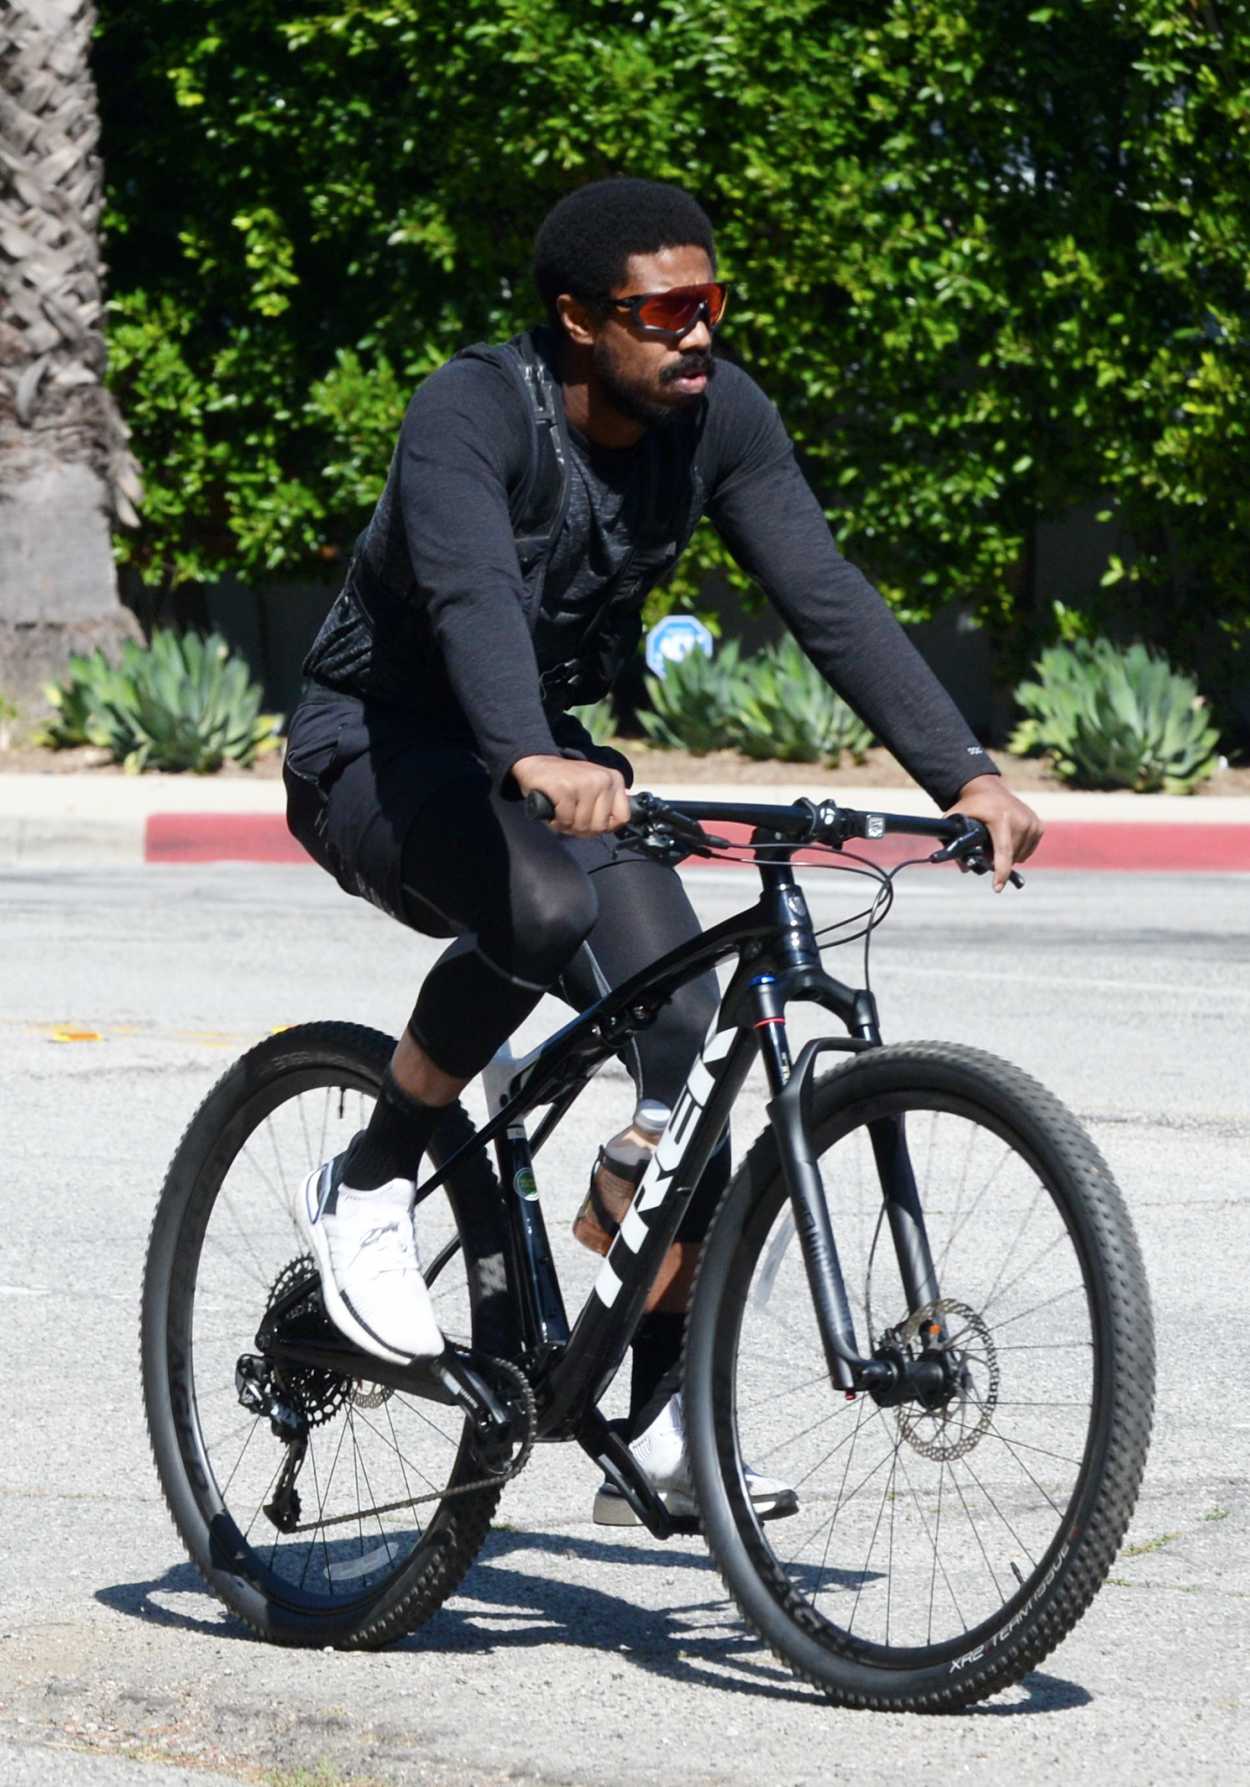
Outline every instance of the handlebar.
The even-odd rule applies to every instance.
[[[942,845],[930,861],[953,860],[978,875],[990,871],[992,853],[988,831],[981,822],[966,815],[935,817],[858,810],[840,806],[831,799],[817,803],[806,798],[788,806],[747,803],[684,801],[679,810],[652,793],[630,796],[630,823],[619,833],[668,846],[684,842],[700,853],[729,846],[729,840],[708,835],[703,829],[704,822],[740,824],[794,845],[825,844],[837,850],[851,840],[873,840],[888,835],[906,835],[937,840]],[[553,818],[555,807],[546,794],[535,789],[525,796],[526,815],[539,822]],[[1016,888],[1025,885],[1014,869],[1008,879]]]

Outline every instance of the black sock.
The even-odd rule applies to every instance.
[[[380,1094],[367,1128],[357,1133],[345,1152],[339,1183],[356,1190],[374,1190],[393,1178],[415,1178],[420,1161],[444,1113],[443,1108],[427,1106],[401,1088],[388,1067],[384,1076]]]
[[[633,1357],[628,1431],[631,1438],[637,1438],[651,1423],[664,1405],[680,1386],[680,1358],[685,1320],[682,1313],[654,1312],[642,1315],[631,1344]]]

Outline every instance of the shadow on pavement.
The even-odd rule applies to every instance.
[[[784,1667],[765,1655],[722,1592],[708,1554],[653,1544],[504,1529],[492,1532],[460,1591],[430,1622],[389,1649],[468,1657],[559,1644],[594,1649],[658,1676],[735,1694],[819,1705],[820,1693],[796,1681]],[[105,1607],[162,1627],[224,1639],[255,1641],[249,1628],[217,1603],[191,1562],[179,1562],[158,1578],[101,1588],[94,1597]],[[627,1591],[629,1569],[699,1570],[710,1576],[708,1598],[666,1607],[648,1607],[588,1585],[508,1566],[507,1559],[538,1555],[622,1567],[622,1589]],[[1077,1685],[1034,1670],[1018,1687],[1025,1699],[970,1708],[973,1715],[999,1717],[1068,1711],[1089,1704],[1092,1696]],[[202,1596],[212,1609],[203,1615],[163,1605],[158,1596]],[[858,1572],[824,1573],[852,1588],[860,1580]]]

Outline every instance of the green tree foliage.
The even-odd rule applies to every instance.
[[[1097,495],[1137,541],[1136,563],[1109,562],[1105,590],[1079,593],[1090,625],[1139,585],[1138,626],[1185,657],[1189,619],[1247,625],[1250,195],[1250,33],[1245,0],[887,0],[875,7],[820,0],[340,0],[326,11],[285,0],[104,0],[97,64],[111,186],[112,365],[148,479],[143,531],[127,548],[149,580],[291,572],[338,553],[369,512],[410,387],[466,341],[504,336],[533,317],[528,246],[544,209],[574,184],[620,170],[679,180],[703,197],[718,227],[723,269],[736,283],[724,340],[778,401],[847,550],[915,618],[959,597],[1026,656],[1053,628],[1052,590],[1033,589],[1028,556],[1035,523]],[[720,551],[706,530],[674,591],[688,597]],[[1180,562],[1192,575],[1188,608],[1170,598]]]

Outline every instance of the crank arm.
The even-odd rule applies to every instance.
[[[671,1515],[645,1473],[638,1464],[626,1440],[611,1428],[597,1408],[590,1408],[574,1436],[582,1448],[621,1491],[631,1508],[655,1538],[665,1540],[677,1534],[696,1533],[700,1530],[698,1520]]]
[[[263,1355],[271,1365],[311,1368],[362,1383],[379,1385],[449,1406],[460,1406],[473,1417],[484,1411],[491,1420],[506,1419],[494,1391],[474,1369],[474,1352],[449,1343],[437,1358],[401,1363],[386,1360],[365,1352],[328,1332],[309,1339],[271,1337]]]

